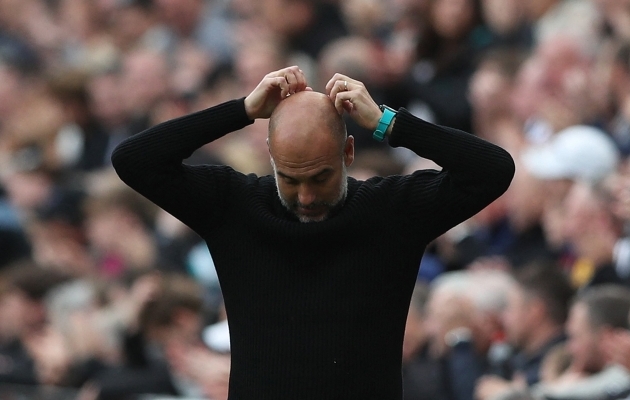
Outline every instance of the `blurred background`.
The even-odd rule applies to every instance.
[[[310,86],[319,91],[336,71],[364,82],[377,103],[406,109],[428,121],[461,129],[506,148],[517,162],[516,176],[509,190],[489,207],[432,242],[423,260],[409,314],[403,351],[404,399],[625,399],[630,395],[630,114],[630,0],[0,0],[0,399],[226,399],[230,365],[229,331],[211,253],[194,232],[126,187],[111,170],[110,154],[120,141],[155,124],[249,94],[266,73],[294,64],[306,72]],[[270,174],[266,142],[267,124],[262,120],[197,150],[187,163],[227,164],[245,173]],[[358,179],[438,167],[430,161],[372,140],[370,134],[347,120],[349,133],[355,136],[358,155],[349,173]]]

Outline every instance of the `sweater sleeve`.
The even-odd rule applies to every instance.
[[[442,167],[442,171],[416,171],[408,178],[413,181],[404,197],[411,203],[412,220],[424,222],[431,240],[457,224],[471,217],[493,201],[506,191],[510,184],[515,171],[514,161],[507,151],[474,135],[454,129],[433,124],[416,117],[402,107],[398,112],[394,127],[389,138],[389,144],[393,147],[406,147],[422,157],[433,161]]]
[[[156,125],[127,139],[117,146],[112,155],[112,163],[119,177],[129,186],[189,226],[202,236],[205,228],[217,222],[228,202],[230,183],[237,172],[228,167],[203,165],[197,166],[184,165],[182,161],[190,156],[196,149],[231,132],[242,128],[252,123],[245,112],[244,99],[239,99],[226,102],[210,108]]]

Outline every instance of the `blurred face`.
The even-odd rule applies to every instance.
[[[630,39],[630,0],[597,0],[596,2],[603,12],[607,21],[611,26],[614,31],[616,36],[626,40]]]
[[[165,59],[157,53],[138,51],[133,53],[129,53],[125,59],[121,84],[125,89],[125,96],[124,94],[125,105],[131,113],[138,112],[147,112],[159,99],[163,98],[167,91],[168,74]]]
[[[524,2],[526,7],[527,13],[531,21],[536,20],[545,14],[545,12],[549,10],[553,5],[560,0],[525,0]]]
[[[51,187],[50,178],[43,173],[33,172],[19,172],[14,174],[10,174],[4,178],[3,184],[8,193],[9,201],[16,207],[20,209],[32,209],[41,205],[50,197]]]
[[[352,138],[348,138],[342,153],[336,140],[326,140],[315,148],[307,149],[300,145],[282,146],[275,151],[270,150],[272,154],[272,163],[274,170],[278,193],[281,202],[289,211],[296,215],[301,222],[316,222],[326,220],[332,211],[341,205],[345,199],[347,192],[347,170],[349,155],[353,150]]]
[[[515,84],[510,99],[510,105],[515,115],[519,118],[524,121],[537,114],[542,99],[541,94],[545,89],[545,66],[539,58],[535,57],[530,57],[519,70],[515,80]]]
[[[595,193],[592,187],[585,183],[576,182],[571,188],[564,202],[565,212],[561,221],[563,238],[571,247],[575,255],[589,260],[595,265],[603,265],[613,262],[613,250],[615,245],[622,233],[622,225],[615,218],[612,209],[613,205],[599,193]]]
[[[432,10],[432,15],[434,23],[434,27],[439,35],[449,38],[458,38],[469,31],[474,22],[474,8],[472,0],[434,0],[434,4]]]
[[[543,215],[541,221],[547,243],[554,248],[559,249],[564,245],[565,241],[563,230],[564,225],[566,208],[564,205],[564,200],[573,183],[571,180],[546,180],[544,183],[545,191],[547,194],[544,207]]]
[[[482,8],[485,19],[493,30],[497,31],[500,33],[509,32],[516,28],[521,24],[522,14],[522,4],[520,0],[483,0],[482,3],[483,7]]]
[[[526,296],[525,292],[519,288],[515,288],[508,294],[508,303],[503,315],[503,322],[508,341],[514,346],[518,348],[522,348],[526,346],[529,330],[531,329],[530,320],[530,301]]]
[[[315,11],[312,2],[305,1],[285,0],[260,0],[263,22],[275,32],[283,36],[292,36],[304,31],[315,15]],[[290,18],[286,18],[287,14]]]
[[[21,333],[24,328],[25,323],[24,318],[27,311],[25,296],[21,292],[14,290],[6,293],[0,296],[0,341],[16,338]]]
[[[164,21],[169,25],[177,30],[181,34],[187,35],[193,32],[202,13],[202,9],[205,2],[198,0],[157,0],[156,5]]]
[[[121,46],[131,46],[149,29],[152,21],[150,14],[146,12],[140,7],[120,7],[113,12],[113,17],[111,22],[113,26],[113,32],[117,37]]]
[[[88,217],[86,221],[86,227],[87,235],[91,245],[97,249],[104,251],[112,251],[118,247],[121,230],[124,229],[126,219],[124,212],[114,209],[109,210],[104,210]]]
[[[349,23],[353,30],[360,30],[364,28],[378,26],[382,21],[383,16],[386,15],[383,2],[376,0],[348,0],[341,2],[341,5],[344,17]]]
[[[8,116],[12,110],[16,99],[18,99],[22,88],[21,86],[19,77],[16,71],[0,64],[0,114],[4,117]]]
[[[470,86],[470,98],[473,108],[478,112],[484,112],[488,113],[494,110],[499,110],[509,103],[510,87],[510,83],[507,77],[502,73],[498,67],[489,62],[481,65],[473,75]]]
[[[578,371],[586,373],[592,373],[600,371],[604,367],[603,353],[600,349],[601,336],[599,330],[594,330],[589,323],[588,310],[584,304],[578,303],[571,308],[567,325],[567,331],[569,338],[568,345],[568,349],[573,359],[573,365]]]
[[[517,157],[516,162],[517,166],[515,175],[511,185],[505,195],[508,212],[511,225],[516,231],[521,232],[529,228],[539,222],[543,211],[546,195],[542,182],[530,174],[524,167]]]
[[[119,77],[112,75],[101,75],[93,78],[88,87],[90,98],[90,107],[93,114],[108,127],[115,126],[122,123],[126,119],[125,100],[124,100]]]
[[[18,289],[13,289],[4,294],[0,298],[0,340],[22,336],[33,332],[40,331],[47,321],[47,315],[46,308],[41,301],[30,299],[25,293]]]
[[[446,334],[450,331],[457,328],[466,328],[470,329],[473,336],[473,343],[477,351],[482,352],[483,342],[479,342],[479,332],[478,327],[480,323],[479,312],[469,294],[462,293],[466,290],[450,288],[438,287],[433,289],[428,301],[426,311],[425,327],[427,335],[430,340],[431,350],[434,356],[439,357],[445,354],[448,350],[445,340]]]

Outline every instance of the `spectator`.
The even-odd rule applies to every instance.
[[[453,2],[442,0],[430,0],[428,8],[428,18],[417,44],[415,55],[415,63],[411,68],[407,81],[409,92],[408,108],[414,113],[439,124],[445,124],[470,132],[471,128],[470,105],[466,98],[468,84],[482,50],[487,44],[483,38],[479,38],[479,28],[481,19],[479,3],[475,0],[460,0]]]
[[[503,263],[515,268],[537,261],[556,261],[557,254],[546,239],[542,225],[542,218],[546,193],[543,184],[526,170],[522,165],[522,161],[517,157],[517,168],[515,177],[510,188],[505,194],[505,198],[510,228],[514,236],[502,255]]]
[[[429,336],[427,331],[426,304],[429,294],[429,287],[423,283],[418,283],[413,292],[408,316],[403,345],[403,394],[405,400],[440,399],[447,399],[439,361],[429,354]]]
[[[594,127],[580,125],[569,127],[554,135],[548,143],[540,146],[531,146],[524,151],[523,158],[524,167],[532,174],[541,181],[547,195],[544,201],[542,220],[545,236],[549,245],[564,256],[568,268],[570,268],[575,256],[569,248],[563,230],[563,225],[566,221],[567,208],[564,201],[574,182],[586,182],[596,185],[615,172],[619,162],[620,154],[611,138],[604,132]]]
[[[626,287],[615,285],[603,285],[585,290],[579,294],[572,305],[567,323],[568,349],[572,359],[571,364],[567,371],[554,381],[542,383],[531,388],[529,392],[535,399],[606,399],[623,398],[630,388],[630,373],[625,368],[613,363],[614,358],[609,358],[604,350],[610,346],[612,340],[621,333],[625,334],[628,330],[628,313],[630,309],[630,290]],[[515,394],[513,390],[493,399],[506,399]]]
[[[113,69],[101,71],[93,75],[87,85],[89,101],[89,108],[95,119],[96,126],[91,145],[85,155],[88,159],[84,161],[96,168],[102,168],[110,165],[109,158],[114,147],[136,129],[131,121],[126,109],[120,84],[121,80],[119,73]]]
[[[595,3],[600,9],[604,16],[606,23],[615,37],[623,42],[628,42],[630,39],[630,26],[628,23],[630,20],[630,11],[628,8],[629,0],[620,0],[616,1],[612,0],[596,0]]]
[[[533,0],[525,3],[527,16],[534,27],[534,35],[536,43],[540,44],[549,38],[559,33],[569,34],[592,45],[591,39],[597,37],[597,32],[599,27],[598,23],[601,23],[600,16],[592,2],[588,0]]]
[[[513,48],[530,49],[533,45],[533,36],[532,27],[528,22],[525,15],[526,3],[515,0],[482,0],[482,8],[484,20],[488,27],[492,35],[492,46],[502,48]]]
[[[135,129],[144,129],[147,125],[147,121],[150,111],[161,99],[165,97],[169,88],[167,60],[164,54],[149,50],[133,50],[125,54],[122,60],[120,80],[120,85],[126,89],[122,98],[126,113],[130,117]]]
[[[150,225],[155,209],[143,199],[125,189],[121,188],[100,196],[87,197],[85,205],[86,213],[86,233],[97,257],[96,274],[103,277],[116,277],[129,269],[142,269],[154,267],[158,260],[158,245],[155,237],[152,233]]]
[[[2,368],[0,372],[0,383],[27,384],[32,385],[50,383],[58,383],[49,381],[48,369],[51,359],[38,350],[47,348],[53,337],[47,333],[47,311],[44,301],[45,297],[50,290],[60,283],[66,280],[65,276],[44,270],[29,263],[19,263],[3,271],[1,282],[3,287],[0,296],[0,356],[2,362]],[[52,347],[52,351],[63,350]]]
[[[611,117],[605,127],[610,131],[612,136],[626,158],[630,153],[630,94],[630,54],[630,42],[620,46],[615,53],[611,67],[608,91],[611,95]]]
[[[482,57],[471,79],[469,88],[470,92],[469,98],[471,103],[473,115],[474,133],[495,142],[507,139],[503,137],[511,133],[505,129],[501,121],[506,120],[516,120],[510,107],[510,99],[514,89],[517,72],[525,59],[525,53],[512,49],[504,48],[490,50]],[[519,129],[518,136],[522,135]]]
[[[161,20],[170,30],[169,46],[171,50],[188,41],[207,52],[215,66],[231,60],[234,48],[232,30],[225,15],[225,11],[219,1],[191,0],[155,0],[156,8]]]
[[[439,383],[436,389],[443,391],[435,394],[436,398],[473,399],[474,382],[485,373],[487,366],[487,352],[490,341],[481,325],[481,321],[472,297],[472,278],[466,271],[458,271],[442,274],[432,282],[430,295],[428,300],[426,321],[430,339],[430,356],[434,357],[442,366],[437,370],[443,372],[430,381],[432,385]]]
[[[511,98],[512,114],[521,122],[527,143],[534,144],[545,142],[556,132],[573,125],[594,124],[598,114],[603,111],[601,105],[606,103],[600,98],[602,85],[594,69],[594,53],[578,39],[569,35],[557,34],[535,47],[532,54],[524,61],[516,76]]]
[[[111,11],[111,23],[110,27],[116,47],[124,51],[127,51],[135,47],[147,48],[157,51],[164,51],[168,45],[168,33],[165,28],[157,23],[158,19],[156,5],[154,0],[121,0],[114,2],[116,7]]]
[[[623,281],[619,275],[613,262],[614,250],[616,244],[622,236],[623,225],[612,213],[609,206],[609,202],[604,192],[582,183],[573,185],[565,200],[566,214],[563,226],[563,234],[577,258],[572,268],[572,272],[574,283],[579,286],[591,286],[604,283],[619,283]]]
[[[7,200],[4,188],[0,185],[0,215],[2,216],[0,220],[0,248],[4,250],[0,255],[0,270],[16,261],[29,258],[31,251],[31,246],[25,234],[16,210]]]
[[[347,34],[347,30],[338,5],[332,2],[314,2],[306,0],[265,0],[262,6],[262,17],[267,26],[278,36],[291,54],[296,55],[302,54],[308,57],[302,64],[308,65],[318,58],[320,51],[326,44]],[[285,18],[285,15],[291,15],[293,18]]]
[[[93,382],[98,387],[99,399],[116,399],[134,394],[148,393],[193,396],[206,395],[221,398],[227,394],[227,375],[229,371],[229,358],[212,353],[202,343],[200,337],[202,326],[202,300],[200,287],[189,278],[181,275],[169,275],[160,279],[158,289],[154,296],[144,304],[139,316],[140,334],[137,345],[144,349],[135,366],[126,366],[105,370],[94,377]]]
[[[514,385],[535,385],[540,379],[540,372],[542,360],[553,347],[565,340],[564,325],[567,317],[569,304],[573,291],[564,274],[553,265],[531,264],[517,271],[515,275],[516,288],[509,293],[508,304],[504,314],[504,327],[508,341],[516,351],[503,368],[503,376],[486,376],[478,382],[476,390],[479,399],[489,399]]]

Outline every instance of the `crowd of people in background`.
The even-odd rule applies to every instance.
[[[190,229],[125,186],[111,170],[110,152],[125,138],[158,123],[247,95],[267,72],[298,64],[318,92],[336,71],[362,81],[379,104],[405,108],[428,121],[464,130],[508,149],[517,163],[516,175],[508,192],[474,217],[434,240],[423,259],[409,313],[403,353],[404,400],[579,399],[630,399],[630,0],[0,0],[0,397],[16,392],[84,399],[132,399],[144,394],[217,400],[226,399],[230,367],[228,318],[222,307],[220,287],[207,246]],[[227,164],[245,173],[270,174],[266,121],[260,120],[193,153],[187,163]],[[356,138],[357,154],[349,174],[358,179],[439,167],[407,151],[388,147],[348,120],[348,132]]]

